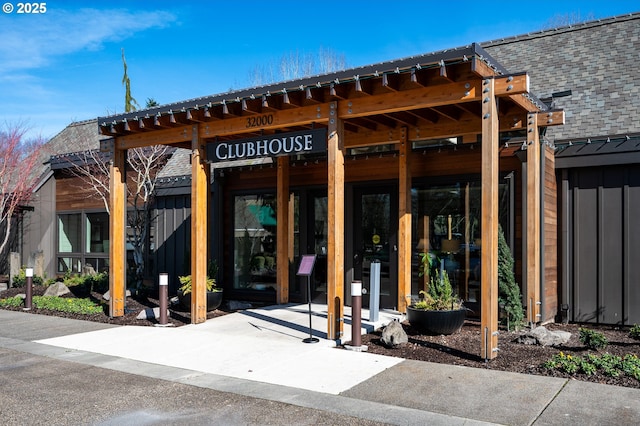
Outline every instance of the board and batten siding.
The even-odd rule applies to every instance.
[[[564,283],[570,311],[568,319],[579,322],[632,325],[640,322],[640,243],[640,223],[637,219],[640,211],[640,167],[636,165],[610,166],[571,169],[562,176],[564,196],[563,223],[568,245],[563,265],[563,276],[569,283]]]

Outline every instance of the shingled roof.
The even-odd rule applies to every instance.
[[[635,72],[640,48],[640,12],[585,23],[479,43],[490,55],[508,70],[527,71],[531,78],[531,92],[565,111],[566,125],[549,127],[545,137],[558,145],[589,139],[596,143],[612,137],[640,135],[640,73]],[[97,149],[103,136],[99,134],[98,119],[71,124],[50,141],[52,154]],[[163,178],[190,174],[189,150],[178,149],[161,174]]]
[[[567,142],[571,140],[590,138],[594,140],[604,137],[640,133],[640,74],[637,70],[640,48],[640,13],[634,13],[570,26],[480,43],[492,56],[508,69],[527,71],[531,78],[531,90],[543,99],[559,93],[566,96],[553,98],[554,106],[564,109],[566,117],[565,125],[548,128],[546,136],[553,142]],[[530,58],[539,58],[532,62]]]

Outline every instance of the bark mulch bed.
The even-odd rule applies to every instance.
[[[640,388],[640,381],[623,374],[618,377],[607,376],[600,372],[590,376],[583,374],[570,375],[559,371],[544,368],[543,364],[561,351],[565,354],[574,357],[606,353],[622,356],[630,353],[640,357],[640,341],[629,338],[629,327],[570,324],[549,324],[545,326],[552,330],[565,330],[572,334],[570,341],[561,347],[545,347],[514,342],[521,332],[500,331],[498,356],[494,359],[486,362],[480,358],[481,333],[480,322],[468,320],[459,332],[447,336],[422,334],[405,321],[403,326],[409,337],[409,342],[396,348],[388,348],[381,344],[379,331],[362,336],[362,344],[368,346],[368,352],[408,359],[538,375],[572,378],[578,380],[636,388]],[[102,295],[98,293],[89,293],[81,294],[77,292],[62,297],[89,297],[106,306],[102,314],[87,315],[73,314],[33,308],[31,312],[35,314],[48,315],[120,325],[152,326],[158,322],[154,320],[139,320],[135,318],[141,310],[158,306],[157,295],[144,295],[127,298],[125,316],[111,319],[108,314],[108,306],[102,299]],[[579,327],[589,328],[603,333],[609,343],[605,349],[599,351],[589,350],[579,340]],[[171,307],[169,321],[177,327],[191,323],[190,314],[177,307]],[[10,297],[25,291],[21,288],[11,288],[0,293],[0,298]],[[207,314],[208,319],[228,314],[230,311],[218,309]],[[42,286],[34,286],[34,295],[42,295],[46,288]]]
[[[362,344],[368,346],[368,352],[372,353],[424,361],[528,374],[570,378],[585,381],[636,388],[640,388],[640,381],[632,377],[622,374],[618,377],[611,377],[599,372],[590,376],[583,374],[568,374],[555,370],[544,369],[543,364],[561,351],[565,354],[574,357],[583,357],[590,353],[600,355],[604,353],[621,356],[628,354],[640,355],[640,341],[629,338],[629,327],[609,326],[586,324],[548,324],[544,326],[551,330],[563,330],[571,333],[571,338],[568,343],[560,347],[547,347],[517,343],[516,338],[524,331],[512,332],[500,329],[498,357],[486,362],[480,357],[481,341],[481,330],[480,323],[472,320],[466,320],[465,324],[459,332],[451,335],[429,335],[421,334],[406,322],[402,324],[408,336],[409,342],[396,348],[388,348],[381,344],[379,331],[362,336]],[[579,330],[580,326],[603,333],[609,342],[605,349],[597,351],[588,349],[579,339]]]
[[[85,290],[71,287],[72,292],[60,297],[71,297],[90,298],[96,303],[105,305],[103,313],[90,315],[69,313],[44,309],[40,309],[33,307],[30,312],[35,314],[56,316],[60,317],[119,325],[153,326],[159,322],[156,320],[140,320],[136,318],[142,310],[159,306],[159,302],[156,294],[142,294],[131,297],[127,297],[125,307],[125,316],[110,318],[108,308],[108,302],[104,301],[101,293],[83,291]],[[169,310],[170,315],[167,321],[175,326],[187,325],[191,323],[191,316],[190,312],[184,310],[177,305],[172,305]],[[10,288],[0,293],[0,299],[11,297],[21,293],[25,293],[25,288]],[[229,311],[220,308],[207,313],[207,319],[209,319],[228,314]],[[33,286],[33,296],[40,296],[44,294],[46,286]],[[22,308],[4,308],[11,310],[22,311]]]

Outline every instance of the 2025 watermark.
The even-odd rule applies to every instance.
[[[16,13],[17,14],[43,14],[47,12],[47,6],[46,2],[36,2],[28,3],[19,2],[14,4],[9,2],[5,2],[2,6],[2,11],[6,14]]]

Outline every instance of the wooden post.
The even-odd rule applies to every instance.
[[[541,253],[540,236],[540,203],[541,199],[540,188],[540,161],[541,155],[538,126],[538,114],[529,112],[527,120],[527,140],[526,213],[526,249],[525,253],[526,265],[526,283],[527,289],[526,294],[527,316],[529,324],[534,324],[540,321],[539,309],[540,295],[540,257]]]
[[[276,257],[277,263],[277,290],[276,292],[278,304],[288,303],[289,291],[289,186],[289,157],[283,156],[277,158],[277,234],[277,253]]]
[[[481,238],[482,242],[481,257],[481,358],[486,359],[492,359],[497,356],[498,338],[498,226],[499,219],[498,204],[499,164],[499,126],[497,104],[494,92],[494,79],[484,79],[483,84],[482,121],[481,186],[482,190],[481,201],[482,216],[481,223]]]
[[[126,230],[126,163],[127,151],[116,148],[118,143],[114,143],[112,154],[112,162],[110,168],[110,202],[109,255],[110,259],[109,266],[109,285],[110,303],[109,307],[110,317],[119,317],[124,316],[126,277],[126,244],[125,240]]]
[[[208,249],[207,245],[208,235],[208,203],[209,193],[208,189],[210,172],[210,166],[205,162],[206,154],[205,143],[200,139],[197,125],[192,125],[192,182],[191,205],[191,270],[192,286],[191,309],[191,321],[194,325],[206,321],[207,296],[206,289]]]
[[[344,142],[344,122],[337,117],[337,103],[333,102],[330,105],[330,118],[328,128],[328,218],[327,222],[328,230],[327,277],[328,292],[327,296],[328,314],[328,339],[338,340],[343,336],[344,284]]]
[[[404,313],[407,307],[411,302],[411,266],[412,252],[411,241],[412,237],[411,232],[412,221],[411,198],[411,172],[410,165],[412,149],[407,137],[407,127],[401,128],[401,136],[399,146],[399,208],[398,241],[398,299],[397,304],[399,312]]]

